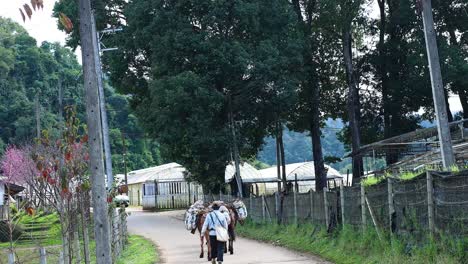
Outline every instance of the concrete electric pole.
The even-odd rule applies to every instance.
[[[107,189],[110,190],[112,189],[114,180],[113,176],[112,167],[112,155],[110,147],[109,132],[108,122],[105,101],[105,97],[103,84],[102,79],[102,71],[100,57],[100,39],[96,27],[95,21],[94,14],[92,14],[92,24],[94,48],[94,56],[96,72],[98,84],[98,88],[100,109],[102,125],[102,131],[104,147],[105,166],[107,179]]]
[[[108,213],[107,194],[105,185],[101,130],[101,124],[100,106],[98,88],[98,77],[95,62],[95,44],[94,39],[91,6],[90,0],[79,0],[80,37],[82,52],[83,73],[84,81],[86,103],[87,121],[89,139],[90,169],[89,171],[91,176],[94,219],[94,229],[96,245],[96,263],[112,263],[110,239],[110,233]]]
[[[439,57],[433,18],[431,0],[419,0],[422,5],[422,13],[424,28],[424,32],[429,65],[433,97],[435,107],[436,117],[442,160],[444,168],[447,168],[451,166],[455,163],[451,139],[450,129],[448,123],[447,110],[439,60]]]

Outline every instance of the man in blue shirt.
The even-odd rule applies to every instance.
[[[228,225],[224,215],[219,211],[220,205],[217,203],[213,203],[212,206],[213,211],[208,214],[202,227],[201,236],[203,236],[208,228],[209,232],[211,251],[211,256],[209,256],[213,264],[215,264],[217,259],[218,264],[222,264],[223,260],[224,248],[224,242],[218,242],[216,235],[216,229],[215,231],[216,226],[221,226],[227,229]]]

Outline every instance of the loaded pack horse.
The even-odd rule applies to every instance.
[[[211,249],[208,229],[205,234],[202,235],[201,232],[203,226],[209,212],[207,209],[197,212],[196,219],[196,229],[193,229],[191,232],[193,235],[197,230],[200,235],[200,258],[204,258],[204,245],[206,244],[208,249],[207,252],[207,259],[211,261]],[[236,238],[235,230],[237,223],[243,224],[244,221],[240,219],[239,214],[237,210],[234,205],[229,204],[225,207],[229,210],[230,222],[228,226],[229,241],[225,243],[230,243],[224,247],[225,253],[227,253],[228,249],[231,256],[234,252],[233,244]]]
[[[201,250],[199,258],[204,258],[204,244],[205,246],[204,240],[206,240],[206,244],[208,248],[208,250],[207,254],[208,260],[211,260],[210,255],[211,257],[211,249],[209,235],[209,231],[207,230],[205,234],[202,235],[201,233],[204,223],[209,212],[205,209],[197,213],[196,218],[196,229],[192,230],[191,233],[194,234],[197,229],[200,236],[200,248]]]
[[[231,204],[227,205],[226,206],[229,211],[229,214],[231,219],[230,223],[228,226],[229,241],[227,242],[229,243],[228,247],[225,247],[225,252],[226,254],[228,249],[230,253],[230,255],[234,254],[234,251],[233,244],[236,238],[235,230],[238,222],[242,225],[244,221],[239,218],[239,214],[236,208]]]

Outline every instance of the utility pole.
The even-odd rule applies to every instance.
[[[41,137],[41,132],[40,115],[40,110],[39,95],[39,91],[38,91],[35,96],[35,110],[36,128],[36,137],[39,138]]]
[[[58,93],[59,113],[59,123],[60,131],[62,130],[63,114],[63,92],[61,76],[59,74],[58,83]]]
[[[433,97],[435,108],[437,125],[440,144],[440,149],[444,168],[447,168],[451,166],[455,163],[451,139],[450,129],[448,123],[447,109],[445,101],[445,96],[440,67],[439,58],[433,19],[431,0],[419,0],[422,5],[422,13],[424,28],[424,32],[429,65]]]
[[[91,6],[90,0],[79,0],[80,35],[82,54],[83,72],[86,102],[87,122],[89,138],[90,172],[92,187],[92,193],[94,217],[94,227],[96,246],[96,263],[112,263],[110,240],[110,235],[107,200],[107,195],[104,178],[104,170],[102,146],[100,106],[98,88],[98,76],[96,71],[95,58],[95,44],[94,39]]]
[[[243,193],[242,182],[240,174],[240,170],[239,151],[237,142],[237,138],[235,128],[235,124],[233,116],[232,105],[232,101],[230,95],[228,99],[229,101],[229,119],[231,130],[233,142],[234,159],[235,163],[235,178],[237,183],[238,189],[239,198],[243,198]]]
[[[123,149],[123,153],[124,169],[125,183],[128,193],[128,185],[127,170],[126,153],[126,147],[125,136],[123,132],[121,133],[122,139]]]
[[[113,186],[112,157],[110,146],[108,121],[105,103],[105,97],[103,84],[102,79],[102,71],[100,57],[100,39],[96,27],[95,21],[94,14],[91,15],[92,23],[93,36],[94,48],[94,53],[95,67],[97,78],[99,98],[99,102],[101,117],[104,148],[105,166],[107,178],[107,189],[111,190]]]

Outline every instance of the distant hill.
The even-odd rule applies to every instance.
[[[291,131],[286,128],[284,131],[284,143],[286,160],[286,164],[300,162],[309,161],[313,160],[312,153],[312,145],[310,136],[306,133],[300,133]],[[326,126],[322,130],[322,145],[324,152],[324,156],[334,156],[339,158],[343,157],[345,153],[344,144],[338,140],[336,133],[342,129],[344,125],[340,119],[336,120],[330,119],[326,121]],[[272,137],[268,137],[264,139],[265,143],[262,149],[257,156],[257,159],[262,162],[272,165],[276,165],[276,150],[275,139]],[[346,166],[349,162],[344,161],[337,164],[331,164],[335,169],[340,169]]]

